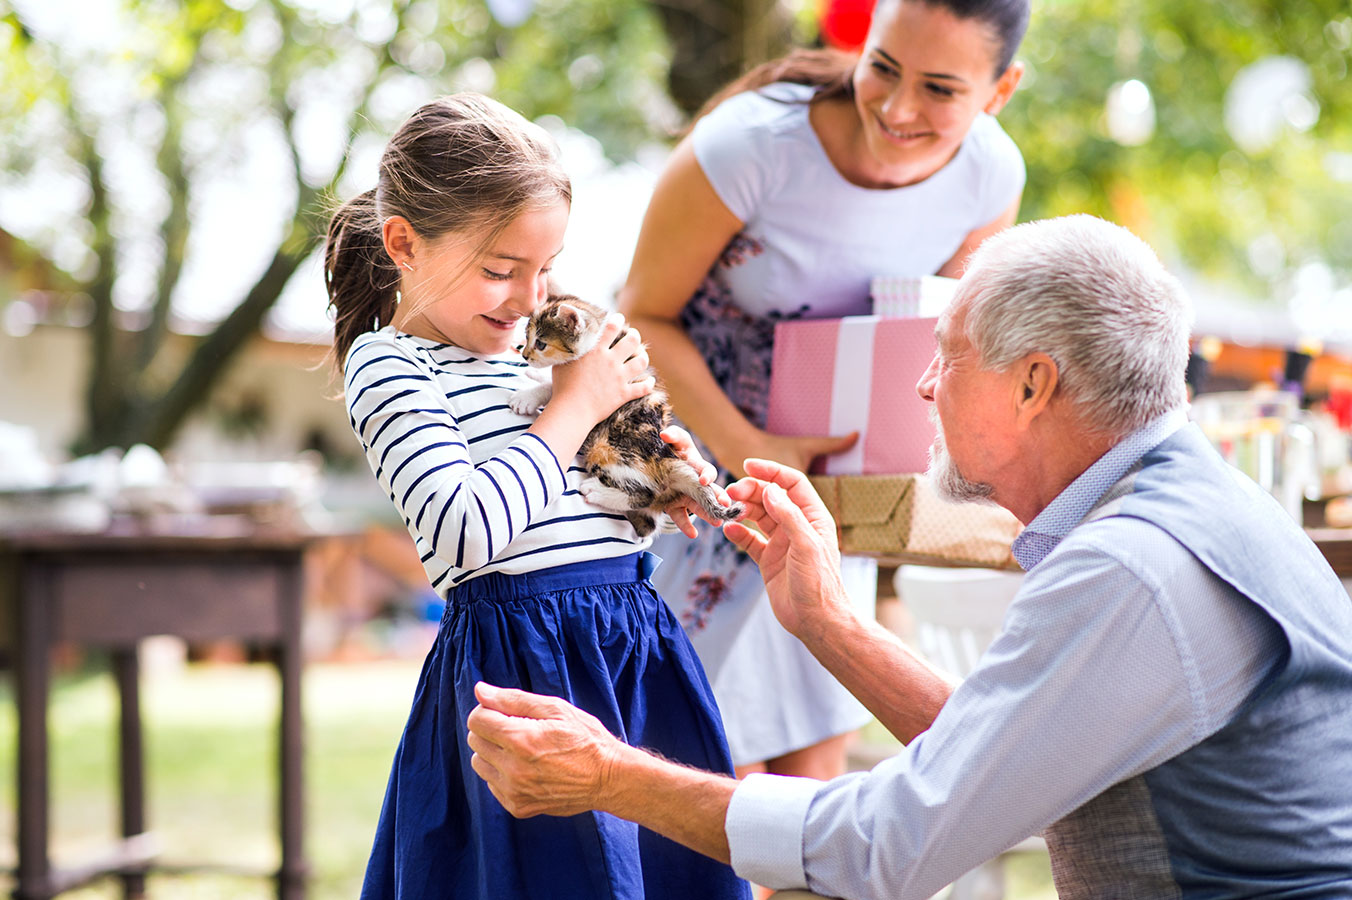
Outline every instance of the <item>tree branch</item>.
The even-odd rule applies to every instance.
[[[261,323],[298,267],[308,256],[315,241],[299,226],[294,224],[291,233],[278,249],[267,268],[244,299],[198,346],[172,386],[152,404],[145,407],[134,428],[140,440],[158,448],[166,447],[184,420],[213,389],[233,357],[260,329]]]
[[[144,371],[157,355],[167,334],[173,294],[182,272],[192,223],[189,214],[189,190],[182,158],[181,133],[172,105],[172,89],[166,89],[161,95],[160,101],[166,117],[166,130],[157,158],[157,167],[163,176],[170,199],[170,208],[159,229],[163,253],[150,319],[140,336],[136,367],[137,371]]]
[[[117,249],[110,225],[110,208],[100,155],[97,150],[95,135],[80,121],[72,99],[67,111],[76,142],[76,158],[85,170],[90,190],[90,201],[87,217],[94,231],[91,249],[97,261],[93,277],[83,287],[92,300],[93,313],[90,329],[90,366],[87,378],[86,401],[88,416],[85,436],[77,446],[89,443],[91,449],[100,442],[100,437],[114,430],[125,413],[125,396],[124,369],[118,362],[113,288],[117,278]]]

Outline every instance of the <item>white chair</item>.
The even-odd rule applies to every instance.
[[[1005,611],[1022,582],[1023,572],[975,568],[944,568],[904,565],[897,568],[893,581],[897,596],[913,619],[915,643],[923,655],[933,664],[959,678],[966,677],[999,631]]]
[[[897,568],[893,582],[898,597],[913,619],[914,639],[919,650],[932,664],[960,678],[968,674],[998,633],[1007,607],[1022,583],[1023,573],[979,568],[944,568],[904,565]],[[1013,853],[1046,852],[1045,841],[1032,836],[1004,854],[972,870],[939,895],[950,900],[1000,900],[1004,895],[1004,858]]]

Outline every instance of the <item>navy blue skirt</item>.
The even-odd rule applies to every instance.
[[[406,728],[398,745],[361,896],[365,900],[556,898],[633,900],[750,898],[749,886],[727,867],[633,824],[601,812],[517,820],[505,811],[471,767],[465,719],[476,704],[472,689],[477,681],[562,697],[592,714],[621,739],[698,768],[732,774],[731,760],[713,694],[682,628],[647,579],[657,558],[644,553],[574,564],[513,576],[489,572],[453,589],[434,644],[424,664]]]

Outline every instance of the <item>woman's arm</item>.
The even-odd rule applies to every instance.
[[[1021,194],[1001,215],[991,222],[969,233],[957,251],[939,270],[936,274],[954,278],[960,278],[966,267],[967,260],[986,238],[1013,225],[1016,220],[1021,201]]]
[[[645,335],[652,363],[658,370],[677,416],[709,445],[716,457],[727,465],[739,454],[733,449],[747,444],[754,429],[719,387],[696,347],[679,323],[679,314],[719,256],[744,224],[721,201],[696,159],[691,137],[677,145],[659,178],[642,223],[630,272],[619,296],[619,309]]]
[[[679,323],[679,314],[729,242],[744,225],[720,199],[697,160],[690,137],[678,144],[658,181],[643,220],[630,272],[619,296],[619,309],[644,335],[653,365],[658,370],[677,416],[707,445],[721,464],[740,476],[742,459],[752,455],[778,459],[804,469],[815,455],[847,449],[853,438],[788,438],[769,435],[748,421],[719,387],[700,353]]]

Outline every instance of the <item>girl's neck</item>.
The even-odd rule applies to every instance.
[[[389,324],[397,331],[430,341],[456,346],[455,342],[445,335],[425,316],[420,314],[412,315],[406,315],[403,307],[399,307]]]

